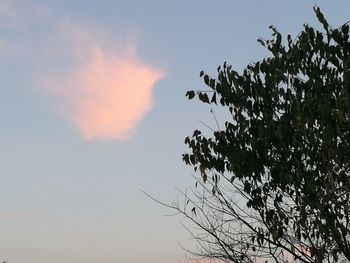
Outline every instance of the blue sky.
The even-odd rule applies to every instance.
[[[202,70],[214,75],[217,67],[226,60],[239,70],[252,61],[266,56],[266,52],[255,40],[260,37],[269,37],[269,25],[275,25],[282,33],[296,35],[304,23],[317,25],[312,8],[316,4],[321,8],[332,25],[337,26],[350,19],[348,12],[350,5],[348,1],[249,1],[140,1],[114,1],[0,0],[0,124],[0,174],[1,178],[0,221],[0,261],[35,263],[91,263],[96,262],[113,263],[170,263],[183,260],[185,253],[176,242],[191,246],[189,236],[180,224],[181,218],[163,216],[172,212],[146,198],[139,190],[143,190],[162,200],[169,201],[176,197],[175,186],[182,188],[193,185],[192,171],[183,165],[181,155],[186,149],[183,140],[195,128],[207,129],[199,122],[214,123],[208,107],[185,99],[184,95],[187,90],[204,88],[198,74]]]

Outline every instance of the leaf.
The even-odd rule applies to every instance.
[[[251,185],[247,180],[244,184],[244,190],[246,193],[250,193],[251,187]]]
[[[209,98],[207,94],[202,92],[201,93],[200,92],[198,96],[199,98],[202,102],[210,104]]]
[[[212,97],[210,102],[213,103],[217,104],[216,99],[216,93],[215,91]]]
[[[201,131],[197,129],[193,132],[193,137],[197,137],[198,136],[201,134]]]
[[[187,90],[186,95],[188,98],[189,100],[190,98],[190,100],[194,98],[195,94],[195,92],[193,91],[188,91]]]
[[[194,155],[190,155],[189,158],[190,161],[192,165],[195,165],[196,163],[195,156]]]
[[[215,79],[210,79],[209,82],[209,86],[213,89],[215,90],[216,83]]]
[[[209,86],[209,81],[210,79],[208,75],[204,75],[204,83]]]
[[[323,25],[324,29],[328,32],[329,28],[329,25],[324,16],[319,7],[314,7],[314,11],[316,14],[317,18],[322,25]]]
[[[185,163],[188,164],[189,164],[189,155],[187,154],[183,154],[183,158],[182,158]]]
[[[196,210],[194,206],[191,211],[193,213],[196,215],[197,215],[196,212]]]

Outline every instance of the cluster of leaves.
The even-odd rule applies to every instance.
[[[249,65],[241,74],[232,69],[227,63],[218,68],[218,78],[213,78],[201,71],[201,76],[210,91],[188,91],[186,95],[190,99],[197,97],[204,103],[219,105],[228,110],[232,119],[226,121],[224,129],[215,131],[212,137],[206,137],[198,130],[184,140],[192,152],[183,155],[183,160],[201,174],[204,188],[208,184],[212,186],[211,194],[216,197],[218,210],[225,214],[225,221],[228,214],[246,229],[237,236],[226,236],[211,229],[209,233],[222,251],[221,257],[236,262],[243,262],[242,258],[266,255],[277,262],[283,262],[281,251],[292,255],[301,262],[338,262],[341,257],[350,260],[350,50],[349,25],[345,24],[335,29],[330,26],[319,9],[315,6],[314,11],[324,30],[320,31],[306,24],[295,40],[289,34],[285,41],[275,27],[271,27],[273,40],[259,40],[271,53],[270,57]],[[233,207],[230,197],[227,192],[235,188],[235,198],[246,199],[246,203]],[[249,248],[237,256],[238,250],[233,248],[233,244],[239,244]]]

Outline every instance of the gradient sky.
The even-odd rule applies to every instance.
[[[181,225],[179,217],[164,217],[172,212],[148,199],[139,190],[143,190],[166,202],[176,197],[175,186],[182,188],[193,185],[191,170],[185,167],[180,156],[185,150],[184,139],[195,128],[205,129],[200,120],[211,126],[214,122],[208,107],[185,99],[185,90],[204,88],[198,74],[202,70],[214,75],[218,66],[227,61],[239,70],[252,61],[266,56],[266,51],[255,42],[258,37],[269,37],[268,26],[273,24],[283,33],[297,34],[304,23],[317,24],[311,7],[316,3],[321,8],[332,25],[337,26],[350,19],[350,1],[292,1],[176,0],[121,1],[115,0],[0,0],[0,193],[0,261],[7,259],[9,263],[173,263],[184,259],[184,252],[176,242],[191,246],[189,236]]]

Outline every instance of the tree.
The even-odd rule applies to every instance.
[[[315,14],[323,29],[319,30],[305,24],[299,35],[293,39],[289,34],[285,40],[275,27],[271,26],[272,40],[257,40],[271,52],[269,57],[248,65],[241,74],[226,63],[219,67],[217,77],[213,78],[204,73],[200,74],[209,90],[205,91],[189,91],[185,94],[190,100],[197,96],[202,102],[217,106],[228,112],[230,117],[225,123],[223,129],[217,128],[208,136],[198,130],[184,140],[191,151],[183,155],[184,162],[192,167],[200,176],[193,195],[184,193],[185,205],[176,202],[172,206],[195,224],[201,230],[192,232],[199,245],[197,254],[203,257],[235,262],[331,262],[350,261],[350,68],[350,52],[349,27],[347,23],[338,28],[331,28],[319,8],[314,7]]]

